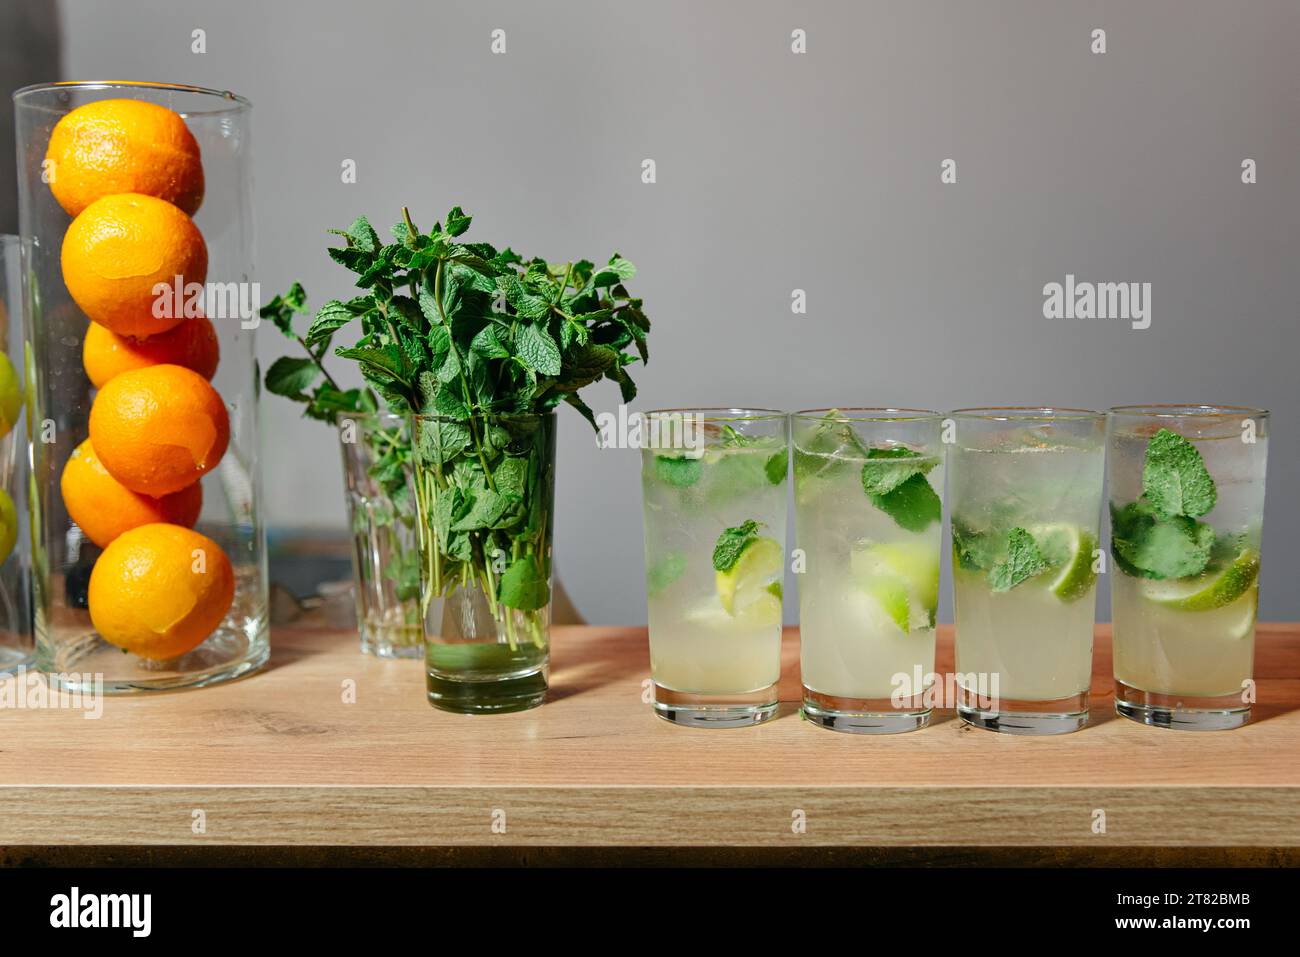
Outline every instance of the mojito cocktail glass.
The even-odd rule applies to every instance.
[[[1095,609],[1095,585],[1102,558],[1098,543],[1104,469],[1104,414],[1085,410],[1042,408],[961,409],[952,414],[955,431],[950,456],[958,715],[973,725],[1006,733],[1035,735],[1074,732],[1087,724]]]
[[[788,425],[785,413],[745,408],[653,411],[643,418],[642,467],[649,638],[656,713],[669,721],[699,727],[734,727],[760,723],[775,715],[780,667],[788,459]]]
[[[796,413],[791,419],[797,544],[807,564],[799,578],[803,714],[813,723],[832,730],[863,733],[890,733],[920,729],[930,722],[931,709],[925,694],[933,679],[941,546],[944,448],[941,442],[943,416],[931,411],[886,409],[819,410]]]
[[[1249,721],[1268,437],[1269,413],[1259,408],[1201,406],[1137,406],[1112,409],[1109,416],[1109,478],[1113,560],[1112,609],[1116,712],[1148,725],[1187,730],[1233,729]]]

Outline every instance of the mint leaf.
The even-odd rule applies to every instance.
[[[306,312],[306,293],[301,285],[295,281],[284,295],[277,295],[269,302],[259,309],[259,318],[270,320],[287,338],[296,339],[296,334],[292,325],[294,315]]]
[[[518,316],[527,319],[540,319],[549,315],[551,306],[548,300],[543,296],[530,293],[521,281],[513,275],[497,280],[498,290],[504,294],[509,305],[514,307]]]
[[[789,466],[789,456],[787,450],[783,448],[778,452],[772,454],[766,461],[764,465],[764,472],[770,484],[778,485],[786,479]]]
[[[333,334],[353,319],[356,314],[348,305],[336,300],[331,300],[323,305],[317,312],[305,338],[308,345],[316,345],[323,342],[328,343]]]
[[[954,558],[959,567],[971,571],[987,571],[996,564],[1002,543],[997,536],[987,532],[976,532],[954,519],[951,529],[954,554]]]
[[[528,462],[525,458],[507,457],[497,467],[494,473],[494,479],[497,490],[500,494],[522,500],[524,494],[528,468]]]
[[[1157,579],[1180,578],[1198,575],[1208,567],[1216,544],[1217,536],[1210,525],[1185,516],[1170,516],[1162,514],[1144,498],[1120,508],[1112,507],[1112,553],[1121,569],[1131,576]]]
[[[724,447],[749,447],[755,444],[758,439],[744,434],[729,425],[723,424],[720,429],[721,435],[720,445]]]
[[[887,494],[914,476],[927,474],[937,463],[934,459],[923,459],[919,453],[906,448],[873,448],[867,450],[867,460],[862,467],[862,481],[865,492],[870,496]]]
[[[1217,500],[1217,490],[1200,453],[1189,440],[1175,432],[1162,427],[1148,442],[1143,472],[1143,494],[1155,509],[1169,516],[1199,517],[1212,510]]]
[[[515,503],[491,489],[484,488],[475,492],[471,509],[451,526],[451,531],[467,531],[496,528],[501,523],[502,519]]]
[[[274,394],[296,399],[302,399],[304,391],[312,386],[321,373],[320,367],[313,358],[279,357],[266,372],[265,382],[267,389]]]
[[[923,531],[931,524],[941,519],[942,509],[941,500],[922,473],[915,473],[885,494],[868,495],[873,505],[890,516],[900,527],[913,532]]]
[[[720,535],[715,545],[712,558],[713,567],[718,571],[725,572],[733,568],[746,547],[758,537],[759,523],[752,520],[747,520],[740,525],[725,529]]]
[[[522,611],[532,611],[543,607],[550,601],[550,592],[546,578],[538,568],[535,559],[531,557],[523,557],[513,561],[502,575],[499,586],[499,599],[505,606]]]
[[[654,597],[665,590],[682,576],[688,564],[686,556],[680,552],[669,552],[647,571],[647,592],[650,597]]]
[[[987,575],[993,592],[1005,592],[1039,574],[1048,567],[1046,562],[1032,536],[1023,528],[1017,527],[1010,530],[1007,539],[1007,557],[993,565]]]
[[[539,326],[530,324],[522,327],[517,334],[515,343],[519,358],[526,366],[543,375],[558,376],[561,371],[561,354],[558,346],[548,332]]]
[[[376,253],[380,248],[381,244],[378,236],[365,216],[360,216],[348,228],[345,235],[350,238],[355,246],[367,253]]]
[[[448,235],[454,237],[462,234],[470,227],[472,217],[464,213],[460,206],[455,206],[447,215],[444,224],[444,232]]]
[[[701,460],[684,457],[655,456],[655,472],[660,481],[678,488],[685,488],[696,484],[701,477],[703,468]]]

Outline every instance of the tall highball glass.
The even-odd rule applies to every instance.
[[[1192,406],[1118,406],[1109,413],[1109,485],[1114,573],[1112,588],[1113,656],[1117,713],[1146,725],[1183,730],[1219,730],[1239,727],[1249,721],[1253,697],[1253,658],[1270,413],[1254,407]]]

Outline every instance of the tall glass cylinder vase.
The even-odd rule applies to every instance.
[[[58,687],[78,689],[100,680],[105,691],[123,693],[196,687],[242,675],[264,664],[269,652],[265,542],[259,503],[257,380],[253,344],[261,295],[253,276],[249,102],[229,93],[160,83],[51,83],[15,93],[21,233],[30,253],[25,264],[36,529],[35,624],[38,664]]]
[[[418,506],[423,591],[428,700],[435,708],[462,713],[498,713],[523,710],[542,704],[548,686],[552,527],[554,509],[555,413],[480,416],[464,419],[425,415],[415,417],[413,485]],[[440,612],[434,612],[438,598],[444,599]]]
[[[31,599],[31,543],[28,506],[29,468],[29,404],[24,391],[25,369],[22,322],[21,243],[17,236],[0,235],[0,366],[0,675],[29,665],[33,652],[33,637]]]
[[[409,418],[388,412],[340,414],[337,423],[343,462],[350,527],[353,540],[353,565],[357,620],[362,652],[384,658],[419,658],[425,653],[420,594],[420,554],[417,539],[417,515],[410,480],[411,443]],[[430,606],[431,615],[441,611],[441,600]]]

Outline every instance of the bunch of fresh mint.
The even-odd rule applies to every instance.
[[[333,230],[346,244],[328,249],[331,259],[353,272],[362,294],[346,301],[331,300],[317,310],[304,337],[293,329],[293,317],[307,312],[305,294],[298,283],[260,311],[288,336],[302,345],[307,356],[279,358],[266,373],[267,390],[305,404],[306,415],[330,421],[341,411],[369,411],[377,404],[360,389],[342,390],[322,367],[336,333],[355,322],[361,334],[352,346],[334,350],[336,356],[356,362],[370,387],[393,412],[437,413],[452,416],[550,411],[563,401],[573,405],[596,427],[591,409],[577,396],[580,389],[605,377],[618,382],[625,402],[635,397],[636,388],[624,367],[647,356],[646,339],[650,326],[640,299],[630,296],[624,284],[637,272],[631,262],[616,254],[601,268],[584,259],[556,266],[536,257],[526,262],[510,249],[459,241],[472,219],[457,206],[427,233],[420,233],[408,215],[391,230],[396,242],[384,245],[364,216],[345,230]]]
[[[918,533],[942,518],[941,500],[925,476],[938,464],[938,460],[904,447],[867,447],[849,422],[836,410],[831,410],[824,417],[803,447],[796,447],[794,457],[796,475],[804,482],[814,481],[841,467],[846,460],[836,454],[848,449],[854,458],[864,460],[859,473],[863,489],[872,505],[889,515],[901,528]]]
[[[1176,579],[1199,575],[1209,567],[1216,551],[1217,536],[1213,528],[1199,519],[1213,509],[1217,500],[1217,490],[1200,453],[1187,438],[1162,427],[1148,442],[1142,476],[1143,492],[1138,499],[1121,507],[1111,504],[1112,553],[1118,567],[1131,576],[1155,579]]]
[[[294,316],[306,313],[306,297],[298,283],[260,312],[305,350],[306,356],[279,358],[266,373],[267,390],[304,404],[307,416],[331,421],[341,412],[386,409],[440,417],[421,421],[414,447],[400,442],[384,450],[377,467],[395,488],[411,464],[419,512],[427,519],[436,547],[425,549],[425,602],[456,587],[479,588],[513,647],[517,623],[540,643],[540,622],[532,614],[549,602],[549,497],[552,437],[536,417],[567,402],[596,427],[594,415],[578,391],[604,378],[617,382],[626,403],[637,393],[626,366],[647,359],[648,318],[624,284],[636,274],[634,265],[615,253],[602,267],[584,259],[557,265],[538,258],[526,261],[510,249],[461,240],[472,219],[457,206],[427,232],[419,232],[406,210],[392,232],[395,242],[384,244],[364,216],[340,232],[345,244],[327,250],[333,260],[357,275],[358,297],[324,303],[302,336],[293,328]],[[335,357],[356,362],[369,388],[342,390],[323,366],[335,337],[346,328],[359,330],[353,344],[332,350]],[[525,613],[520,623],[504,613],[506,608]]]

